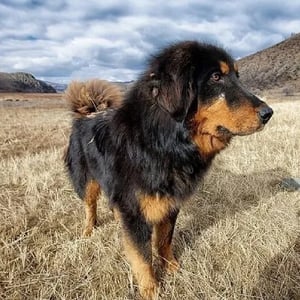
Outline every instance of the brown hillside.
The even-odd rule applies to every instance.
[[[0,93],[7,92],[13,92],[36,93],[56,93],[56,90],[50,85],[41,80],[36,79],[32,74],[23,72],[10,73],[0,72]]]
[[[271,47],[241,59],[238,62],[241,81],[249,88],[255,91],[261,91],[269,89],[280,89],[286,93],[300,92],[300,33],[293,35],[289,38]]]

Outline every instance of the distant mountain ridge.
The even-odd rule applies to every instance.
[[[259,91],[273,89],[289,89],[295,92],[300,92],[300,33],[291,35],[291,37],[273,46],[238,60],[239,71],[241,80],[245,86],[256,91]]]
[[[50,86],[51,86],[59,93],[61,93],[65,91],[68,85],[68,84],[61,83],[57,83],[46,81],[44,82],[49,85]]]
[[[239,71],[241,80],[244,85],[255,92],[258,92],[273,89],[287,90],[293,92],[300,92],[300,33],[291,35],[291,37],[277,44],[253,54],[238,60]],[[0,92],[26,92],[49,93],[64,92],[68,85],[67,84],[55,83],[36,79],[32,74],[22,72],[12,73],[8,73],[0,72]],[[134,83],[132,82],[111,82],[118,85],[123,91],[127,90]]]
[[[60,93],[64,92],[68,86],[68,84],[61,83],[57,83],[46,81],[45,81],[46,83],[56,89],[57,92]],[[126,91],[134,82],[135,81],[127,81],[125,82],[111,82],[111,83],[116,85],[119,86],[122,91]]]
[[[36,79],[33,75],[28,73],[22,72],[10,73],[0,72],[0,92],[12,92],[45,93],[56,93],[56,89],[41,80]]]

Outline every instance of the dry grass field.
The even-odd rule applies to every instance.
[[[175,232],[175,252],[181,264],[181,270],[173,276],[161,275],[160,300],[183,299],[187,300],[204,299],[252,299],[293,300],[300,299],[300,191],[288,191],[280,185],[281,179],[287,177],[300,177],[300,97],[294,97],[288,100],[269,102],[276,113],[264,131],[250,136],[236,138],[228,149],[218,156],[194,198],[190,200],[180,214]],[[62,161],[64,148],[67,143],[70,125],[70,117],[59,96],[43,95],[0,95],[0,299],[16,300],[21,299],[109,299],[136,299],[136,290],[129,267],[123,255],[119,237],[118,225],[104,200],[99,202],[98,212],[100,225],[90,238],[81,238],[84,212],[82,203],[76,196],[68,180]]]

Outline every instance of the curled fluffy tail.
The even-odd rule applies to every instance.
[[[64,96],[69,105],[71,110],[76,113],[76,117],[90,117],[97,113],[102,111],[108,108],[115,108],[120,106],[122,99],[122,93],[119,87],[108,82],[109,81],[95,79],[84,82],[73,81],[69,84]]]

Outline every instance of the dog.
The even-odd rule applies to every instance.
[[[124,252],[130,264],[141,295],[143,299],[156,299],[158,292],[158,283],[152,265],[152,248],[156,250],[166,271],[173,272],[180,268],[172,250],[172,237],[177,216],[182,205],[192,196],[216,154],[227,147],[233,137],[247,135],[262,130],[274,112],[268,105],[252,94],[240,83],[237,65],[229,54],[220,47],[195,41],[183,41],[169,46],[150,59],[148,68],[124,95],[116,86],[104,81],[78,82],[71,83],[66,93],[66,98],[75,116],[65,161],[71,180],[78,195],[85,203],[86,220],[84,235],[89,237],[96,222],[97,198],[102,191],[109,200],[110,206],[121,223]]]

